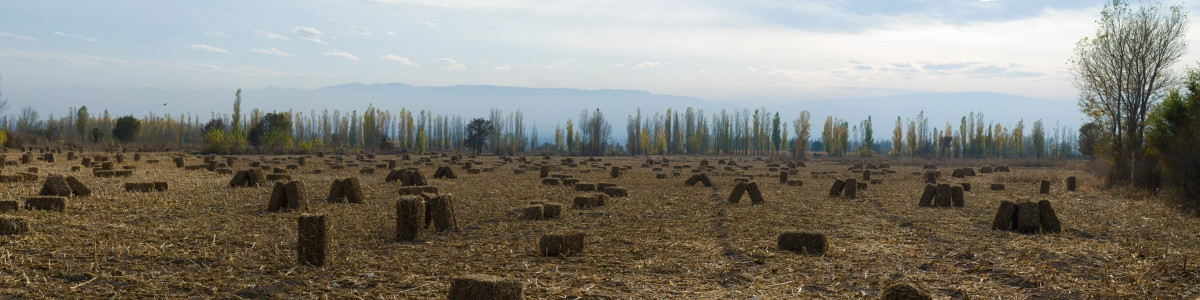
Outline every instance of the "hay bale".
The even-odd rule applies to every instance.
[[[966,174],[964,170],[962,169],[955,169],[952,173],[952,177],[957,178],[965,178],[966,176]]]
[[[519,210],[521,214],[520,219],[523,220],[540,220],[545,219],[544,206],[539,204],[534,204],[532,205],[528,205],[521,208]]]
[[[587,192],[596,191],[596,185],[592,183],[578,182],[573,185],[575,190],[578,191],[582,191]]]
[[[614,179],[621,177],[620,176],[620,168],[616,166],[612,166],[610,170],[610,177]]]
[[[19,208],[19,204],[17,201],[5,200],[0,200],[0,213],[14,212],[18,210]]]
[[[73,176],[66,176],[65,180],[69,187],[73,195],[79,197],[85,197],[90,196],[91,190],[78,179]]]
[[[827,240],[825,235],[821,234],[802,232],[784,232],[779,235],[777,240],[779,249],[801,253],[801,254],[818,256],[823,255],[827,250]]]
[[[939,207],[952,207],[952,195],[951,188],[949,184],[938,184],[935,189],[936,193],[934,202],[934,206]]]
[[[297,252],[299,264],[303,265],[318,266],[322,266],[325,264],[327,243],[327,226],[324,215],[304,214],[298,217],[298,222],[297,231],[298,235],[297,242]]]
[[[931,300],[932,298],[922,291],[907,284],[895,284],[886,288],[881,294],[880,299],[885,300]]]
[[[1061,232],[1061,224],[1051,204],[1048,200],[1042,200],[1038,202],[1039,223],[1043,232],[1054,233]]]
[[[1068,191],[1072,191],[1072,192],[1077,190],[1077,178],[1074,176],[1072,176],[1067,178],[1067,183],[1066,181],[1067,189]]]
[[[344,184],[341,179],[334,179],[332,183],[326,199],[328,203],[341,203],[345,198]]]
[[[560,185],[560,179],[556,178],[542,178],[542,184],[544,185],[551,186],[555,186]]]
[[[72,190],[65,177],[61,175],[54,174],[47,176],[38,195],[43,196],[55,196],[68,197],[72,195]]]
[[[542,204],[543,208],[543,215],[545,219],[557,219],[561,217],[562,205],[558,203],[546,203]]]
[[[606,187],[603,189],[603,193],[611,197],[617,198],[618,197],[628,197],[628,192],[625,188],[617,187]]]
[[[580,253],[585,250],[586,237],[585,233],[578,231],[568,231],[548,234],[542,236],[539,241],[539,255],[546,257],[568,256],[573,254]]]
[[[994,191],[1004,190],[1005,189],[1005,185],[996,183],[997,184],[992,184],[990,185],[990,189]]]
[[[765,203],[765,200],[761,192],[757,183],[752,181],[745,184],[746,186],[746,190],[751,200],[751,205],[760,205]]]
[[[964,207],[965,203],[964,194],[964,189],[960,186],[953,186],[950,188],[952,203],[952,207]]]
[[[748,184],[745,182],[738,181],[734,186],[727,200],[731,204],[738,204],[743,196],[746,192],[748,188]]]
[[[1015,231],[1021,233],[1037,233],[1040,228],[1040,213],[1038,204],[1033,202],[1024,201],[1019,203],[1017,210]]]
[[[300,181],[291,181],[284,185],[286,201],[288,209],[293,210],[303,210],[308,208],[308,198],[302,182]]]
[[[420,226],[425,213],[424,211],[425,205],[424,200],[416,196],[402,196],[396,203],[396,239],[399,241],[413,241],[419,239]]]
[[[125,191],[130,192],[149,192],[154,190],[154,186],[153,183],[125,183],[124,186]]]
[[[459,277],[452,280],[450,290],[447,296],[447,300],[516,300],[523,299],[523,286],[520,281],[484,275],[472,274],[463,277]]]
[[[433,197],[427,201],[427,213],[437,231],[454,230],[458,230],[458,226],[455,214],[453,197],[449,194],[442,194]]]
[[[287,209],[287,203],[286,190],[283,183],[279,182],[275,182],[272,192],[269,199],[268,204],[267,211],[281,211]]]
[[[855,178],[849,178],[844,181],[844,186],[843,193],[844,197],[849,199],[853,199],[857,197],[857,191],[860,187]]]
[[[342,180],[343,189],[342,190],[347,202],[357,204],[365,202],[365,195],[361,187],[360,180],[356,177],[350,177]]]
[[[924,173],[924,175],[925,183],[930,184],[937,184],[937,181],[941,174],[939,171],[928,171]]]
[[[1016,203],[1009,201],[1004,201],[1000,203],[993,221],[992,228],[994,230],[1008,231],[1013,229],[1016,222],[1016,217],[1018,206]]]
[[[835,179],[835,180],[829,192],[829,197],[835,197],[840,196],[842,192],[846,185],[846,182],[840,179]]]
[[[804,183],[802,180],[790,180],[785,183],[789,186],[802,187]]]
[[[971,191],[971,183],[961,183],[961,188],[965,191]]]
[[[862,181],[866,182],[870,182],[871,180],[871,171],[869,170],[863,170],[862,173]]]
[[[156,191],[163,192],[168,190],[168,183],[166,182],[161,181],[157,182],[152,182],[153,186]]]
[[[787,184],[788,182],[788,175],[789,175],[787,171],[780,171],[778,176],[780,184]]]
[[[0,236],[11,235],[17,235],[24,234],[28,232],[28,224],[24,218],[16,217],[0,217]]]
[[[65,208],[65,197],[57,196],[38,196],[34,197],[30,197],[24,198],[24,205],[26,210],[42,210],[62,212]]]
[[[668,178],[668,174],[664,173],[657,173],[656,175],[655,173],[655,178],[658,179],[666,179]]]

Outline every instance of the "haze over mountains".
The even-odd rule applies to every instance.
[[[293,110],[306,113],[325,109],[362,112],[370,105],[395,112],[401,108],[468,117],[484,117],[492,107],[508,112],[519,108],[524,114],[527,126],[536,123],[541,137],[552,136],[555,125],[577,117],[582,110],[600,108],[613,125],[615,138],[622,139],[626,118],[640,108],[646,118],[667,109],[701,109],[709,116],[724,109],[762,108],[780,112],[782,121],[790,123],[803,109],[812,112],[814,135],[818,135],[825,117],[831,115],[855,124],[869,116],[873,117],[877,140],[889,139],[897,115],[908,120],[923,111],[933,124],[941,128],[949,121],[957,128],[960,117],[972,112],[983,112],[985,121],[995,121],[1010,127],[1022,118],[1027,125],[1040,118],[1050,130],[1056,122],[1064,126],[1077,127],[1083,118],[1073,101],[1038,99],[992,92],[943,93],[919,93],[867,98],[800,100],[789,103],[762,103],[751,101],[711,101],[697,98],[654,94],[636,90],[588,90],[561,88],[531,88],[496,86],[455,86],[435,87],[413,86],[401,83],[382,84],[344,84],[309,90],[289,88],[268,88],[243,91],[243,111],[258,108],[267,111]],[[95,116],[107,108],[112,115],[178,114],[188,112],[207,118],[213,113],[230,114],[235,90],[218,89],[188,90],[150,88],[113,90],[78,86],[57,88],[16,89],[4,92],[12,107],[7,113],[14,116],[27,104],[45,116],[51,113],[58,117],[67,114],[70,106],[87,105]]]

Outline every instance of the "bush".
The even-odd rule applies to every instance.
[[[118,118],[112,132],[114,138],[123,143],[128,143],[134,140],[138,135],[140,128],[140,121],[132,116],[123,116],[125,117]]]

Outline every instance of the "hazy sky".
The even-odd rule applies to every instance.
[[[786,101],[919,92],[988,91],[1067,101],[1077,95],[1066,65],[1078,40],[1093,33],[1102,1],[991,0],[987,1],[770,1],[648,0],[626,1],[415,0],[317,1],[45,1],[0,0],[0,71],[5,89],[80,85],[110,88],[260,88],[268,86],[310,88],[346,83],[402,82],[417,85],[475,84],[596,89],[633,89],[714,100]],[[1183,63],[1195,66],[1197,51],[1190,51]]]

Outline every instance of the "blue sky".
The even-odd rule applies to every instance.
[[[108,88],[182,88],[186,89],[287,87],[314,88],[345,83],[399,82],[434,86],[470,84],[597,89],[632,89],[713,100],[774,102],[927,92],[989,91],[1056,100],[1071,100],[1077,95],[1066,65],[1078,40],[1093,33],[1102,1],[770,1],[650,0],[646,1],[394,0],[332,1],[41,1],[0,1],[0,71],[5,89],[84,85]],[[1194,66],[1197,59],[1193,50],[1183,61]]]

